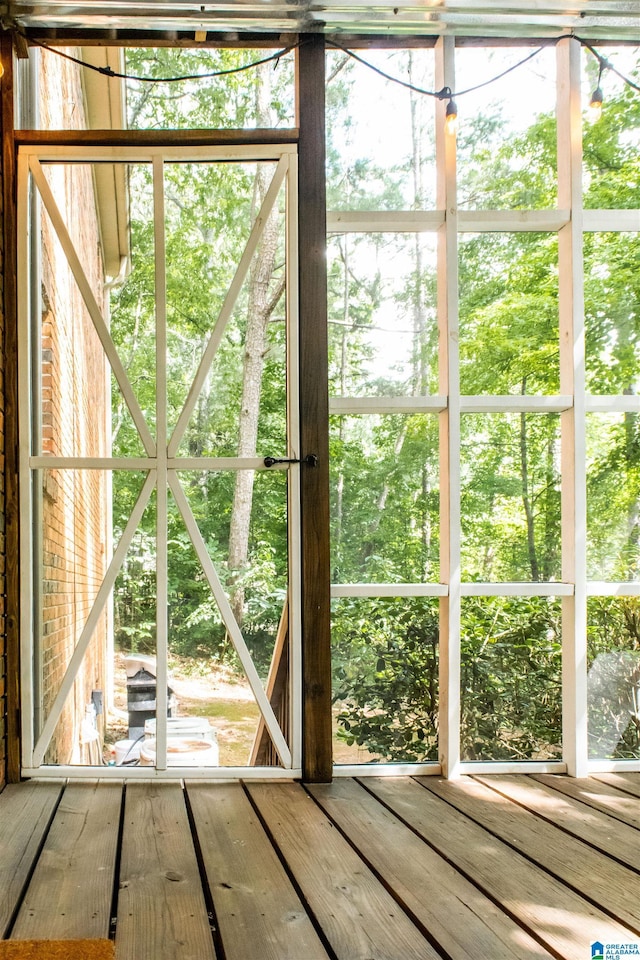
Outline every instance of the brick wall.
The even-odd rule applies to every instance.
[[[104,574],[107,556],[107,479],[103,474],[44,471],[42,478],[41,518],[43,571],[41,612],[42,624],[42,696],[45,716],[58,686]],[[43,448],[49,452],[99,456],[108,453],[106,410],[108,378],[104,356],[88,316],[48,222],[43,218],[42,317],[42,392]],[[86,166],[71,173],[70,168],[59,168],[54,177],[57,198],[99,303],[103,301],[102,268],[91,171]],[[7,780],[7,678],[5,502],[5,376],[4,225],[3,193],[0,189],[0,422],[0,791]],[[86,759],[80,741],[81,722],[93,689],[103,689],[105,680],[106,616],[98,627],[48,753],[47,761],[76,762]],[[84,127],[83,91],[76,66],[50,55],[43,64],[40,93],[43,127]],[[9,62],[9,41],[2,37],[3,58]],[[0,130],[4,144],[7,132]]]
[[[43,720],[48,714],[105,573],[107,557],[107,475],[101,471],[51,470],[42,471],[39,487],[42,537],[41,628],[42,637],[40,678]],[[106,360],[91,320],[47,215],[42,213],[42,364],[41,371],[42,453],[61,456],[106,456],[108,452],[106,409],[108,381]],[[55,165],[44,170],[98,304],[104,301],[102,264],[91,167],[87,165]],[[82,741],[82,721],[93,689],[104,690],[107,618],[105,613],[96,629],[76,681],[64,709],[45,759],[49,763],[80,763],[89,761],[89,753]],[[83,128],[84,124],[83,96],[77,67],[53,55],[43,58],[41,78],[42,127]]]
[[[102,580],[108,559],[107,498],[109,494],[108,479],[102,472],[43,471],[39,488],[42,568],[41,599],[41,672],[42,715],[46,716]],[[43,452],[97,456],[108,454],[107,408],[109,379],[104,354],[47,218],[43,216],[42,309],[42,364],[41,371]],[[104,300],[102,266],[91,169],[60,167],[48,176],[98,303]],[[3,193],[0,189],[0,444],[0,791],[7,781],[7,672],[18,665],[7,663],[6,610],[6,563],[5,530],[5,338]],[[47,762],[82,762],[89,758],[81,742],[81,723],[93,689],[104,689],[107,618],[102,616],[46,757]],[[82,88],[77,66],[52,55],[43,58],[39,95],[43,128],[83,128],[85,124]],[[10,62],[10,40],[0,36],[4,60]],[[0,129],[3,145],[7,133]],[[2,92],[8,88],[6,75]]]

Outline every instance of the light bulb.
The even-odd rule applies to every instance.
[[[4,74],[4,66],[2,62],[0,60],[0,77],[1,79]]]
[[[593,123],[601,117],[603,104],[603,96],[602,89],[598,86],[592,93],[588,111],[588,117]]]
[[[448,134],[455,135],[458,130],[458,124],[457,105],[451,98],[447,103],[445,119],[445,130]]]

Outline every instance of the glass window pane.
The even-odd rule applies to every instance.
[[[52,711],[74,653],[82,637],[112,557],[143,484],[143,474],[131,471],[49,469],[34,472],[33,493],[34,511],[40,522],[34,545],[34,622],[35,732],[37,740]],[[116,694],[112,685],[118,657],[114,658],[114,645],[124,640],[128,650],[155,656],[156,618],[155,501],[150,500],[129,546],[112,595],[94,609],[95,628],[83,641],[88,643],[43,760],[48,764],[101,765],[109,759],[115,742],[127,738],[127,726],[113,709]],[[127,711],[126,693],[116,705]],[[128,602],[122,603],[124,586],[128,584]],[[148,707],[149,715],[154,715],[155,705]]]
[[[637,413],[587,414],[587,566],[589,579],[619,581],[640,579],[640,417]]]
[[[40,301],[33,305],[34,338],[38,335],[40,343],[39,366],[34,368],[32,385],[34,404],[40,416],[34,420],[33,450],[36,454],[101,457],[110,454],[112,441],[109,408],[112,401],[132,428],[132,445],[136,444],[137,433],[130,418],[120,387],[116,382],[96,327],[108,323],[109,315],[106,300],[108,292],[104,269],[107,252],[94,193],[93,180],[97,164],[42,164],[42,171],[63,225],[60,231],[64,244],[56,229],[57,216],[51,218],[37,187],[33,185],[40,225],[38,240],[40,252]],[[78,270],[74,273],[70,263],[78,258]],[[76,217],[78,207],[86,211],[83,218]],[[91,312],[88,306],[92,299],[97,309]],[[120,165],[110,167],[120,172]]]
[[[640,233],[585,233],[584,238],[586,352],[586,372],[587,390],[593,394],[636,394],[640,388],[640,270]],[[637,221],[640,227],[640,213]]]
[[[201,536],[264,688],[282,660],[285,679],[279,682],[286,690],[288,682],[288,646],[274,657],[288,590],[287,507],[287,472],[282,470],[179,472],[178,477]],[[242,766],[257,762],[252,759],[256,738],[260,736],[260,709],[191,538],[174,498],[169,499],[169,648],[178,717],[204,720],[212,727],[221,766]],[[289,700],[279,692],[272,698],[274,709],[283,724],[288,716]],[[251,511],[245,515],[234,509],[234,502],[251,500]],[[279,760],[261,755],[257,765],[278,765]]]
[[[638,94],[611,70],[604,70],[599,82],[602,95],[602,110],[597,120],[590,109],[585,109],[586,119],[583,129],[583,176],[584,204],[587,209],[619,209],[639,207],[637,158],[640,147],[640,121],[637,108]],[[636,85],[640,77],[640,46],[608,46],[602,51],[611,64],[625,76],[634,78]],[[598,85],[599,65],[591,52],[583,47],[582,60],[582,100],[586,107],[590,102],[592,93]]]
[[[556,53],[553,45],[542,49],[530,60],[490,85],[468,93],[456,94],[459,122],[458,145],[458,205],[467,209],[530,209],[551,208],[557,205],[556,121],[555,108]],[[462,46],[456,49],[456,91],[464,91],[490,80],[527,57],[533,50],[528,46],[495,47]]]
[[[596,759],[640,759],[640,599],[628,597],[593,597],[588,602],[588,721],[589,757]]]
[[[461,235],[459,248],[460,380],[462,394],[559,394],[558,244],[556,235],[536,233]]]
[[[294,53],[289,53],[278,59],[247,70],[199,80],[193,79],[171,84],[153,83],[132,79],[127,81],[128,126],[135,129],[269,128],[294,126]],[[264,59],[284,48],[238,49],[196,49],[163,47],[159,48],[131,48],[126,51],[126,72],[133,77],[156,78],[210,74],[220,71],[231,71]]]
[[[128,164],[122,166],[128,187],[127,193],[128,249],[129,258],[126,269],[110,291],[109,312],[110,332],[132,388],[151,433],[155,436],[156,422],[156,354],[155,253],[153,215],[153,185],[151,164]],[[135,424],[113,373],[111,379],[112,429],[112,456],[142,456],[142,445]]]
[[[39,50],[38,112],[40,129],[72,129],[115,128],[145,129],[258,128],[293,127],[295,123],[294,94],[294,53],[286,54],[278,60],[247,70],[216,77],[205,76],[218,71],[230,71],[247,64],[255,63],[276,53],[280,48],[245,49],[129,48],[120,60],[116,48],[72,48],[62,51],[101,67],[108,64],[115,72],[128,74],[129,80],[112,79],[89,68],[85,69],[48,50]],[[163,84],[162,78],[191,77],[205,74],[203,80],[191,79]]]
[[[438,334],[436,314],[436,239],[433,235],[375,234],[346,234],[329,237],[328,245],[329,337],[330,361],[330,391],[333,396],[421,396],[436,393],[438,386]]]
[[[333,656],[333,699],[334,763],[415,762],[438,761],[437,720],[438,698],[438,601],[419,598],[403,599],[351,598],[334,602],[332,632]]]
[[[361,582],[385,582],[392,583],[438,581],[439,515],[438,422],[435,416],[418,414],[413,416],[398,415],[336,416],[331,418],[331,525],[332,581],[338,583]]]
[[[34,452],[59,456],[141,456],[144,452],[137,428],[97,330],[103,325],[108,327],[131,388],[152,434],[155,429],[155,334],[151,181],[148,166],[122,164],[42,163],[42,169],[69,237],[70,248],[62,243],[44,203],[40,201],[41,299],[41,365],[33,377],[34,403],[41,408],[41,421],[34,426]],[[118,256],[118,242],[114,238],[122,224],[115,223],[124,213],[119,203],[94,190],[94,181],[104,176],[118,181],[127,197],[126,183],[132,184],[132,203],[126,215],[131,218],[126,247],[131,260]],[[78,257],[80,275],[75,274],[68,259]],[[101,216],[109,220],[109,229],[100,229]],[[84,280],[90,293],[86,298],[81,289]],[[85,217],[77,217],[77,208],[85,210]]]
[[[327,201],[329,209],[391,210],[396,209],[431,209],[435,207],[435,99],[412,91],[384,78],[338,49],[327,52]],[[427,90],[434,90],[434,51],[430,50],[366,50],[359,54],[363,59],[392,76]]]
[[[166,192],[168,421],[170,434],[179,418],[208,343],[215,335],[218,345],[200,390],[179,449],[180,456],[252,456],[286,450],[285,397],[286,338],[285,333],[285,259],[284,186],[279,192],[228,318],[222,312],[260,207],[275,175],[276,163],[186,163],[165,165]]]
[[[561,605],[557,598],[469,598],[462,599],[461,718],[461,755],[463,760],[538,760],[561,759],[562,704],[561,695]]]
[[[492,415],[472,414],[462,416],[461,465],[462,530],[461,554],[463,579],[474,581],[547,581],[560,579],[560,425],[558,415],[509,413]]]

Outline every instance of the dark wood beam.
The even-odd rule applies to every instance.
[[[332,778],[330,605],[328,389],[326,244],[325,127],[325,43],[321,36],[309,35],[297,51],[297,120],[299,131],[299,275],[300,399],[301,459],[315,454],[318,466],[301,465],[303,736],[303,778],[309,782],[326,782]]]
[[[200,49],[237,49],[274,50],[295,44],[306,35],[294,32],[277,34],[240,31],[236,32],[209,30],[205,41],[195,41],[194,29],[174,31],[156,29],[68,27],[47,28],[40,26],[24,27],[24,36],[28,42],[52,47],[95,46]],[[332,40],[343,46],[353,49],[433,49],[441,33],[373,34],[334,32],[324,34],[329,48]],[[545,35],[537,37],[484,36],[480,33],[475,36],[462,35],[455,38],[456,46],[510,47],[551,46],[557,43],[558,37]],[[637,38],[589,38],[589,42],[598,46],[637,46]]]
[[[0,54],[4,71],[0,84],[0,104],[2,131],[3,251],[3,301],[4,335],[2,344],[4,384],[4,496],[6,571],[5,575],[7,695],[7,779],[16,783],[20,778],[20,735],[19,712],[20,700],[19,677],[19,529],[17,363],[17,235],[14,128],[14,84],[12,38],[6,33],[0,36]]]
[[[16,145],[59,146],[120,146],[124,147],[173,146],[182,147],[256,144],[279,145],[297,142],[298,136],[297,129],[277,129],[205,130],[50,130],[16,130],[15,135]]]
[[[101,46],[130,47],[204,49],[256,49],[275,50],[296,44],[300,36],[295,33],[271,33],[243,31],[236,32],[209,30],[205,41],[195,41],[194,28],[182,31],[171,31],[154,29],[144,30],[132,28],[92,28],[66,27],[48,28],[36,26],[24,28],[24,34],[27,40],[36,44],[45,44],[52,47],[61,46]]]

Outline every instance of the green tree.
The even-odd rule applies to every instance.
[[[237,163],[165,164],[165,232],[167,279],[167,324],[168,424],[175,427],[275,166],[269,163]],[[189,457],[253,456],[258,445],[278,452],[285,444],[285,391],[282,229],[282,215],[278,209],[270,220],[185,431],[178,454]],[[287,577],[286,495],[282,476],[256,483],[239,499],[230,472],[186,472],[180,478],[202,537],[220,575],[236,593],[236,617],[244,622],[250,643],[262,648],[272,640],[280,616]],[[161,129],[290,125],[292,113],[292,64],[283,61],[275,72],[272,65],[213,80],[175,84],[132,82],[128,89],[130,126]],[[132,271],[125,285],[113,293],[112,332],[149,425],[155,427],[155,372],[154,232],[150,166],[140,163],[130,167]],[[233,657],[215,604],[176,505],[169,497],[169,546],[170,632],[172,649],[185,653]],[[162,49],[128,51],[128,71],[144,77],[165,77],[233,68],[264,55],[249,50],[194,51]],[[142,585],[133,572],[140,569],[140,555],[154,558],[155,514],[148,509],[116,587],[122,643],[135,643],[140,625],[124,613],[138,609],[134,595]],[[142,453],[136,432],[118,392],[114,390],[114,454],[131,457]],[[118,473],[114,478],[114,525],[121,530],[132,508],[135,491]],[[155,561],[146,561],[146,592],[155,600]],[[245,482],[250,471],[240,471],[237,485]]]
[[[560,580],[560,436],[558,415],[550,414],[464,415],[462,420],[463,576],[472,580]],[[461,240],[459,267],[461,381],[463,394],[545,395],[559,393],[558,253],[556,235],[525,233],[468,235]],[[462,643],[463,755],[468,759],[558,757],[561,722],[560,663],[561,636],[558,602],[548,598],[469,600],[464,601]],[[434,757],[436,731],[431,698],[423,692],[435,670],[433,619],[418,600],[351,599],[337,605],[334,626],[335,683],[340,739],[368,748],[375,759],[410,760]],[[334,515],[334,576],[339,582],[437,579],[437,560],[414,554],[415,535],[424,505],[416,478],[424,462],[437,463],[437,433],[417,433],[412,425],[422,419],[388,415],[338,420],[331,447],[340,505]],[[588,387],[595,393],[636,393],[638,376],[638,238],[636,234],[586,234],[585,239],[585,313]],[[597,579],[637,579],[639,566],[638,429],[636,414],[588,416],[588,558],[590,575]],[[473,208],[543,209],[556,207],[556,118],[542,115],[526,130],[508,139],[500,135],[501,118],[477,116],[458,139],[460,203]],[[585,132],[586,206],[638,207],[638,151],[632,146],[639,123],[637,96],[627,91],[609,100],[603,119]],[[418,348],[427,362],[418,368],[405,363],[404,378],[390,370],[387,383],[369,376],[368,340],[358,340],[350,330],[347,351],[341,343],[341,394],[352,377],[351,394],[379,395],[408,393],[417,368],[434,380],[435,360],[428,341]],[[590,661],[610,649],[635,671],[634,601],[619,600],[615,636],[600,631],[598,611],[589,633],[600,637]],[[602,725],[605,714],[626,729],[616,755],[638,755],[637,726],[628,719],[629,676],[623,693],[590,704],[591,725]],[[333,300],[347,316],[356,311],[375,273],[351,253],[351,280]],[[421,281],[405,285],[404,294],[381,290],[382,298],[393,304],[399,328],[406,308],[420,303],[420,292],[434,283],[432,260],[421,263]],[[375,328],[380,307],[371,301],[361,327]],[[430,527],[437,530],[437,503],[431,502]],[[408,634],[422,641],[404,650]],[[353,206],[364,207],[363,186]]]

